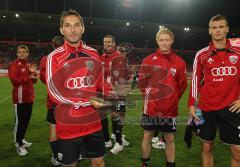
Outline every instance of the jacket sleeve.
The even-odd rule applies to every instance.
[[[140,90],[143,97],[144,97],[146,93],[145,92],[148,85],[146,84],[148,84],[148,80],[149,80],[151,71],[150,68],[151,68],[148,64],[146,60],[147,59],[144,59],[141,65],[138,75],[138,86]]]
[[[45,80],[46,73],[45,75],[46,71],[46,66],[47,56],[45,56],[41,59],[40,66],[40,80],[44,83],[46,84],[46,78]]]
[[[187,87],[187,79],[186,66],[186,62],[185,64],[184,60],[182,60],[179,69],[178,81],[176,82],[178,83],[179,97],[178,95],[179,99],[180,99]]]
[[[21,75],[20,71],[21,70],[17,68],[15,63],[13,63],[9,66],[8,71],[9,78],[11,82],[14,86],[23,85],[21,84],[29,82],[30,78],[29,79],[29,75]]]
[[[62,94],[62,90],[59,90],[59,84],[63,84],[61,83],[65,82],[60,79],[62,78],[56,77],[53,76],[57,74],[58,66],[57,61],[53,54],[52,53],[47,57],[46,70],[46,83],[48,91],[49,96],[52,101],[57,104],[66,103],[71,103],[70,101],[64,98]],[[56,80],[58,79],[59,81]]]
[[[188,103],[189,108],[190,106],[194,106],[197,101],[198,96],[201,84],[201,82],[203,78],[204,74],[203,76],[203,67],[201,63],[201,60],[199,58],[199,54],[197,53],[194,60],[192,76],[192,78],[191,83],[189,96]]]

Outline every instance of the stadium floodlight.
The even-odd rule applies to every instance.
[[[136,3],[141,3],[139,1],[141,0],[121,0],[122,2],[121,1],[121,6],[128,8],[133,8],[138,4]]]
[[[159,29],[164,28],[164,26],[160,25],[159,24]]]
[[[186,32],[190,31],[190,28],[189,27],[185,27],[184,30]]]
[[[130,23],[128,22],[127,21],[126,26],[130,26]]]
[[[17,12],[15,15],[16,18],[19,18],[20,16]]]

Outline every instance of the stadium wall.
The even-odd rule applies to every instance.
[[[8,75],[8,70],[4,69],[0,69],[0,77],[7,77]]]

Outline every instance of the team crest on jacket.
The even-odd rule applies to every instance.
[[[116,78],[119,74],[119,70],[113,70],[113,74]]]
[[[93,61],[88,60],[88,61],[85,62],[87,69],[91,71],[95,68],[94,67]]]
[[[27,70],[25,68],[21,68],[21,72],[25,72]]]
[[[238,56],[234,55],[230,56],[229,55],[229,59],[232,64],[236,64],[238,60]]]
[[[176,71],[176,69],[175,68],[171,68],[170,71],[173,77],[174,75],[175,77]]]

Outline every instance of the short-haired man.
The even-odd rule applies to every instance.
[[[105,155],[104,136],[103,138],[101,123],[99,114],[91,104],[90,99],[91,96],[96,96],[97,91],[102,89],[103,85],[102,76],[102,68],[98,54],[96,50],[85,45],[83,43],[81,39],[84,32],[84,27],[83,20],[79,13],[73,10],[69,10],[62,13],[60,21],[60,31],[63,36],[65,41],[63,46],[55,50],[47,58],[46,81],[50,97],[57,105],[55,109],[56,127],[56,132],[58,140],[58,161],[65,166],[75,167],[80,154],[85,158],[90,158],[93,167],[105,167],[103,157]]]
[[[138,84],[142,94],[144,100],[144,104],[142,120],[141,125],[144,130],[144,134],[142,142],[142,167],[147,167],[151,166],[150,161],[151,141],[156,130],[159,130],[164,133],[165,143],[166,167],[175,167],[175,151],[174,134],[176,131],[176,118],[178,114],[178,103],[180,98],[185,90],[187,85],[186,70],[186,65],[183,59],[175,54],[171,48],[174,41],[174,35],[169,29],[165,28],[161,28],[156,36],[156,41],[159,47],[156,52],[151,54],[144,59],[140,68],[139,75]]]
[[[104,51],[103,55],[101,57],[101,61],[103,65],[104,69],[104,78],[108,84],[113,85],[111,86],[123,85],[127,83],[128,71],[128,66],[126,57],[123,56],[117,49],[114,36],[110,35],[105,35],[103,39],[103,43]],[[114,154],[117,154],[123,150],[124,146],[128,146],[129,142],[125,140],[125,136],[122,135],[122,131],[123,125],[122,126],[124,112],[126,112],[126,108],[124,104],[124,102],[120,102],[117,108],[111,109],[112,130],[113,132],[111,137],[115,139],[116,142],[110,152]],[[108,147],[112,147],[112,143],[109,136],[108,127],[108,119],[106,115],[102,120],[103,132],[105,140],[105,146]],[[106,108],[105,110],[105,115],[106,113]]]
[[[29,50],[27,46],[25,45],[19,45],[17,48],[17,59],[13,61],[10,65],[8,70],[9,78],[13,86],[12,96],[14,105],[15,117],[14,140],[15,144],[17,148],[17,152],[19,156],[24,156],[29,152],[25,149],[30,146],[33,144],[28,142],[27,143],[24,139],[25,134],[28,127],[32,112],[32,107],[34,100],[34,89],[33,84],[37,83],[38,77],[37,68],[35,64],[32,64],[28,63]]]
[[[51,159],[51,161],[53,164],[54,165],[58,165],[60,164],[56,161],[57,157],[57,147],[56,126],[55,128],[56,121],[54,115],[54,109],[56,106],[56,105],[50,98],[48,94],[47,99],[47,115],[46,119],[48,123],[49,121],[49,142],[53,155]],[[41,59],[40,66],[40,79],[45,85],[46,83],[45,75],[46,73],[46,66],[47,56],[45,56]],[[56,36],[52,39],[52,43],[53,49],[56,49],[64,44],[64,41],[63,36]]]
[[[209,23],[209,33],[212,39],[212,40],[208,46],[200,50],[196,55],[193,66],[192,80],[188,103],[190,112],[194,119],[199,119],[196,115],[196,104],[203,112],[203,116],[205,123],[199,127],[198,135],[202,141],[202,167],[214,167],[214,162],[212,152],[214,140],[215,139],[217,127],[219,128],[221,142],[231,146],[230,147],[232,155],[231,162],[231,167],[240,167],[240,102],[239,98],[240,92],[240,47],[230,42],[226,37],[229,30],[228,22],[225,16],[217,15],[212,17]]]

